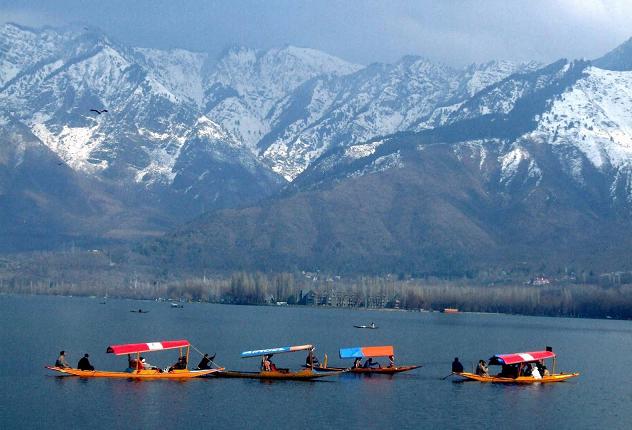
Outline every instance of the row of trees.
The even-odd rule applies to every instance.
[[[448,307],[456,307],[463,311],[480,312],[494,312],[539,315],[593,317],[607,317],[632,319],[632,283],[606,287],[597,285],[575,284],[536,286],[526,285],[472,285],[462,281],[440,281],[406,280],[384,277],[364,277],[339,279],[307,276],[301,273],[285,273],[273,274],[238,272],[225,276],[213,276],[166,281],[152,280],[139,273],[125,274],[114,271],[93,273],[91,277],[69,281],[49,279],[0,279],[0,293],[103,296],[145,299],[165,298],[170,299],[239,304],[263,304],[283,301],[292,304],[299,303],[302,296],[312,290],[320,294],[349,294],[356,298],[354,306],[362,306],[375,296],[385,297],[386,306],[407,309],[431,309],[438,310]]]

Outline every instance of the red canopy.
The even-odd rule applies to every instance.
[[[191,344],[186,340],[176,340],[172,341],[152,342],[146,343],[128,344],[108,346],[106,352],[109,353],[113,353],[116,355],[120,355],[154,351],[172,349],[183,347],[187,347]]]
[[[536,351],[534,352],[515,353],[509,354],[504,354],[496,355],[490,359],[490,364],[504,364],[508,365],[513,364],[527,362],[532,362],[544,359],[554,358],[556,356],[554,352],[550,351]]]

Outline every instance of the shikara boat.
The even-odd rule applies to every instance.
[[[340,348],[339,355],[341,359],[362,359],[386,357],[394,357],[394,350],[393,346],[367,346],[363,347]],[[420,365],[412,365],[380,367],[352,367],[347,369],[339,367],[330,367],[325,364],[311,367],[319,371],[336,371],[347,370],[351,373],[360,374],[394,374],[409,371],[421,367]]]
[[[354,325],[355,328],[366,329],[377,329],[378,327],[373,323],[372,323],[368,325]]]
[[[579,373],[555,373],[556,365],[556,355],[549,347],[546,351],[541,351],[495,355],[489,359],[489,366],[493,365],[502,366],[502,371],[496,375],[480,375],[475,373],[463,372],[458,372],[454,374],[469,380],[483,382],[516,384],[550,383],[564,381],[579,376]],[[543,365],[545,359],[553,359],[553,364],[552,371],[549,375],[548,370],[541,374],[539,369],[547,369]],[[524,369],[528,367],[534,367],[536,370],[530,375],[524,375]]]
[[[249,372],[224,370],[215,373],[211,376],[229,378],[242,378],[272,380],[311,380],[334,375],[343,372],[344,370],[337,371],[319,372],[312,369],[305,369],[297,371],[292,371],[288,369],[279,369],[268,360],[275,354],[302,351],[309,351],[310,357],[314,348],[312,345],[295,346],[281,347],[241,352],[241,358],[258,357],[262,357],[262,368],[259,372]],[[270,370],[264,370],[263,366],[266,359],[270,366]]]
[[[221,371],[224,368],[218,368],[199,370],[189,370],[185,364],[188,363],[190,344],[187,340],[168,341],[117,345],[108,346],[106,352],[118,355],[128,355],[129,368],[125,371],[82,370],[73,368],[50,366],[46,366],[48,369],[65,374],[87,378],[99,377],[112,378],[151,379],[185,379],[194,378],[211,374]],[[147,369],[143,367],[141,360],[140,353],[151,352],[171,349],[179,349],[179,363],[185,363],[181,368],[170,368],[165,370],[157,368]],[[133,359],[130,357],[133,353],[137,356]]]

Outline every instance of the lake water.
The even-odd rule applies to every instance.
[[[0,428],[255,428],[455,428],[632,428],[632,322],[626,321],[549,318],[483,314],[454,314],[362,311],[299,307],[259,307],[201,304],[185,304],[184,309],[171,309],[168,303],[116,300],[101,304],[99,299],[52,297],[0,296],[1,357],[0,370]],[[424,364],[421,369],[391,377],[347,375],[312,382],[205,379],[182,381],[139,381],[56,377],[42,366],[53,363],[59,350],[65,349],[73,366],[86,351],[98,369],[123,370],[127,359],[105,353],[106,345],[185,338],[201,350],[217,354],[216,361],[228,369],[256,370],[258,359],[239,359],[242,350],[297,344],[314,343],[320,358],[326,352],[332,365],[339,363],[337,348],[347,346],[394,344],[398,364]],[[457,355],[468,368],[480,358],[486,359],[496,353],[543,349],[545,345],[552,345],[558,354],[558,370],[582,372],[579,378],[551,385],[509,386],[440,380],[450,372],[450,361]],[[305,353],[275,355],[277,365],[297,367],[304,363]],[[173,362],[176,351],[145,354],[149,361],[164,368]],[[379,330],[354,329],[352,324],[367,324],[374,321]],[[151,311],[145,314],[129,312],[139,307]],[[200,356],[192,352],[191,363],[196,364]]]

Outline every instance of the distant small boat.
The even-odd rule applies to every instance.
[[[460,313],[459,309],[457,308],[445,308],[440,312],[444,313],[448,313],[451,314],[456,313]]]
[[[184,307],[183,304],[179,303],[172,302],[171,304],[171,308],[182,308]]]
[[[139,309],[137,310],[130,310],[130,312],[135,313],[147,313],[150,311],[146,310]]]
[[[355,328],[368,329],[375,329],[379,328],[372,322],[371,324],[367,325],[354,325]]]

